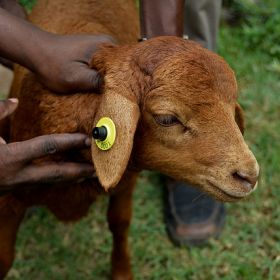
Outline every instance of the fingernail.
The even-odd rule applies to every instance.
[[[85,145],[87,146],[91,146],[91,140],[88,136],[85,141]]]
[[[6,144],[6,142],[1,136],[0,139],[0,144]]]
[[[18,103],[18,99],[16,98],[10,98],[9,101],[11,101],[13,103]]]

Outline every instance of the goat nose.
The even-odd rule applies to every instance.
[[[232,174],[232,175],[234,178],[235,179],[242,183],[242,184],[245,188],[247,192],[253,190],[256,185],[258,178],[258,174],[250,175],[252,174],[246,174],[245,172],[241,171],[237,171]]]

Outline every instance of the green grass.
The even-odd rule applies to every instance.
[[[247,49],[244,41],[240,39],[238,29],[223,27],[220,32],[219,51],[234,69],[237,75],[240,91],[240,102],[245,110],[247,123],[246,139],[257,157],[261,168],[261,180],[257,191],[245,201],[227,205],[227,219],[225,228],[219,240],[210,240],[209,245],[201,248],[177,248],[172,245],[167,237],[163,220],[162,188],[151,173],[144,173],[139,180],[134,196],[134,215],[130,232],[130,241],[133,259],[133,268],[135,279],[166,280],[184,279],[201,280],[213,279],[236,280],[250,279],[257,280],[267,279],[272,280],[280,280],[280,183],[280,63],[269,55],[257,49]],[[60,224],[45,209],[40,209],[22,224],[18,235],[16,259],[7,279],[19,279],[23,280],[38,279],[42,280],[77,279],[109,279],[111,239],[105,220],[107,198],[103,197],[92,207],[89,215],[78,223],[69,225]]]
[[[38,0],[19,0],[18,2],[23,6],[29,11],[31,11],[32,7],[34,6],[37,1]]]

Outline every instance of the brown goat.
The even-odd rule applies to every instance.
[[[131,197],[138,172],[143,169],[156,170],[173,177],[193,184],[217,198],[224,201],[235,201],[248,195],[255,187],[258,176],[258,165],[254,156],[248,148],[236,123],[243,129],[241,109],[237,104],[237,88],[234,73],[222,58],[193,42],[174,37],[161,37],[140,43],[134,43],[138,35],[137,13],[132,0],[41,0],[33,10],[31,20],[42,28],[52,32],[63,34],[85,33],[92,34],[106,33],[116,38],[122,46],[103,45],[92,60],[92,66],[104,75],[104,89],[102,95],[89,94],[57,95],[44,88],[37,80],[36,76],[24,68],[17,66],[10,96],[19,98],[19,106],[11,121],[10,141],[26,140],[42,134],[83,132],[89,135],[99,119],[104,116],[109,117],[115,122],[117,131],[116,142],[109,151],[100,151],[93,142],[92,149],[57,155],[56,160],[75,160],[83,162],[93,161],[98,178],[67,186],[22,191],[0,198],[0,279],[5,276],[12,264],[17,230],[27,208],[34,205],[45,205],[61,221],[76,221],[86,214],[91,204],[104,189],[110,194],[110,202],[108,212],[108,222],[113,235],[112,270],[113,279],[132,279],[127,240],[128,230],[131,217]]]

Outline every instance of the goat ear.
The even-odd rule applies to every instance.
[[[108,150],[99,150],[93,138],[92,145],[92,158],[100,184],[104,187],[106,191],[110,188],[115,187],[119,182],[127,166],[131,153],[133,145],[134,136],[139,118],[140,114],[139,107],[136,100],[132,100],[124,96],[124,94],[118,94],[114,89],[106,90],[105,88],[105,92],[101,97],[101,102],[93,124],[96,125],[99,120],[104,117],[109,117],[114,123],[116,127],[116,138],[112,147]],[[120,92],[120,89],[116,90]]]
[[[241,107],[237,102],[235,105],[235,120],[242,134],[244,134],[245,127],[244,116],[243,111]]]

